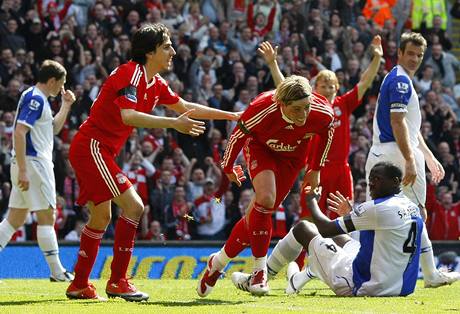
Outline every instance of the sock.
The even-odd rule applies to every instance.
[[[302,249],[302,250],[298,256],[295,260],[295,261],[298,265],[300,270],[302,270],[305,264],[306,250],[307,249]]]
[[[11,239],[11,238],[16,231],[12,225],[11,225],[7,219],[4,219],[0,224],[0,251],[5,248],[8,243]]]
[[[226,254],[230,259],[236,257],[242,250],[250,245],[250,242],[247,229],[245,217],[242,217],[234,226],[228,239],[225,244],[223,249]]]
[[[258,270],[263,270],[267,268],[266,263],[267,265],[267,256],[262,256],[264,257],[255,257],[254,259],[253,272],[260,271]]]
[[[291,280],[293,285],[297,291],[301,290],[305,285],[306,283],[315,277],[311,271],[309,266],[307,266],[304,270],[293,275]]]
[[[134,241],[138,224],[138,222],[129,218],[122,216],[120,216],[117,221],[115,231],[115,236],[113,250],[114,254],[111,266],[111,273],[110,282],[118,282],[122,278],[126,278],[126,273],[132,254],[134,246]]]
[[[272,224],[271,213],[270,209],[266,209],[257,203],[255,203],[249,215],[249,223],[248,228],[251,247],[252,253],[255,258],[262,257],[266,256],[269,248],[272,230]]]
[[[268,259],[267,264],[267,269],[270,276],[274,276],[280,271],[283,266],[296,259],[302,251],[303,247],[295,238],[293,234],[292,227],[288,234],[282,239],[276,245]]]
[[[434,258],[431,241],[428,236],[427,230],[424,224],[421,239],[421,249],[420,262],[423,274],[424,280],[428,280],[432,279],[437,270]]]
[[[78,288],[82,289],[88,286],[88,280],[99,250],[99,246],[105,230],[98,230],[90,228],[86,225],[82,231],[80,243],[80,247],[78,255],[78,259],[74,269],[75,274],[75,278],[73,284]]]
[[[53,226],[49,225],[37,225],[37,241],[40,248],[45,258],[48,265],[53,276],[57,276],[65,272],[65,270],[60,261],[59,256],[59,251],[56,234]]]
[[[221,272],[227,265],[231,260],[230,256],[229,258],[225,251],[225,245],[214,257],[213,262],[213,266],[212,268]]]

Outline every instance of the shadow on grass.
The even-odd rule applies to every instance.
[[[152,301],[142,302],[138,304],[146,306],[151,305],[156,305],[168,307],[187,307],[192,306],[215,305],[237,305],[241,304],[248,303],[248,301],[241,301],[219,300],[214,300],[198,299],[194,299],[196,300],[184,301],[166,301],[168,300],[162,301]]]
[[[3,306],[17,306],[47,304],[45,303],[60,304],[71,304],[69,303],[78,304],[90,304],[94,304],[105,303],[103,302],[99,302],[95,300],[78,300],[77,302],[73,301],[73,302],[66,299],[43,299],[39,300],[31,300],[9,301],[0,301],[0,307]]]

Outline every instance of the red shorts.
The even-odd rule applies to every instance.
[[[115,157],[103,144],[96,140],[77,133],[72,141],[69,152],[69,159],[75,172],[80,189],[80,191],[77,203],[83,206],[90,200],[96,205],[102,202],[116,198],[133,185],[131,183],[115,162]]]
[[[350,168],[347,162],[346,164],[327,164],[321,169],[320,174],[320,185],[322,189],[321,197],[318,204],[323,213],[325,213],[330,219],[334,219],[339,216],[334,212],[329,210],[327,204],[327,200],[329,193],[334,193],[338,191],[343,195],[353,201],[353,181]],[[301,202],[303,202],[306,209],[305,198],[305,193],[302,192],[301,197]],[[306,210],[309,212],[309,209]]]
[[[249,173],[252,180],[254,179],[257,174],[264,170],[272,170],[275,175],[276,197],[274,209],[277,209],[281,203],[289,193],[300,172],[305,166],[304,162],[294,159],[280,158],[265,148],[249,144],[244,149],[244,155]]]

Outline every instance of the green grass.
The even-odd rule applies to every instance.
[[[211,295],[204,299],[199,298],[195,293],[196,280],[135,280],[136,287],[150,294],[149,302],[132,303],[119,299],[111,299],[107,302],[81,301],[67,300],[64,293],[67,287],[67,283],[53,283],[43,280],[3,280],[0,284],[0,313],[4,314],[9,313],[38,313],[42,314],[55,313],[63,314],[68,313],[110,313],[115,314],[148,313],[152,314],[161,313],[218,313],[222,314],[236,313],[332,313],[421,313],[460,312],[460,283],[436,289],[423,289],[423,282],[419,281],[415,293],[409,297],[377,298],[368,298],[336,297],[325,285],[318,280],[311,281],[299,295],[289,297],[284,294],[285,281],[278,279],[270,282],[271,290],[270,295],[263,297],[254,297],[244,292],[235,289],[228,278],[220,281]],[[100,280],[94,282],[100,294],[104,296],[105,281]]]

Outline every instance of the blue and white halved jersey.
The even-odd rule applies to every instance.
[[[406,121],[409,133],[409,139],[411,147],[418,147],[418,136],[421,126],[421,115],[418,97],[411,80],[406,71],[398,64],[386,75],[380,88],[380,92],[378,98],[373,121],[373,145],[381,143],[396,142],[391,125],[390,112],[406,112]]]
[[[401,194],[365,202],[348,215],[336,219],[337,227],[348,233],[360,229],[360,249],[353,261],[353,280],[354,286],[353,295],[380,296],[404,296],[413,293],[417,280],[421,247],[421,237],[423,225],[417,205]]]
[[[53,117],[51,108],[46,96],[37,87],[33,86],[23,92],[19,101],[15,119],[15,128],[18,123],[28,126],[30,130],[26,135],[26,156],[42,158],[52,162],[52,156],[54,136],[53,129]],[[13,140],[13,146],[12,155],[15,156],[15,152],[14,149],[15,145]]]

